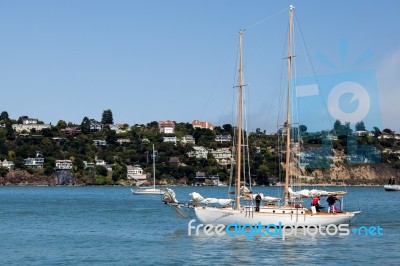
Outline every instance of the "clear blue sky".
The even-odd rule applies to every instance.
[[[195,119],[211,122],[216,125],[232,123],[233,101],[233,87],[236,81],[236,65],[239,29],[246,28],[244,39],[245,81],[248,85],[246,99],[248,103],[249,129],[261,128],[271,132],[276,129],[278,109],[277,105],[287,28],[288,6],[293,3],[298,22],[317,77],[368,70],[376,74],[377,96],[372,97],[371,101],[379,101],[380,127],[400,131],[400,36],[399,1],[247,1],[225,0],[187,1],[182,0],[104,1],[99,0],[37,1],[0,1],[0,111],[7,111],[12,119],[25,115],[54,124],[60,119],[79,124],[85,116],[99,120],[104,109],[112,109],[115,122],[125,122],[131,124],[165,120],[173,120],[177,122],[191,122]],[[313,72],[309,66],[302,68],[302,62],[307,60],[300,56],[305,45],[297,47],[299,63],[297,70],[298,76],[310,76]],[[298,31],[294,41],[302,42]],[[366,124],[368,129],[375,125]]]

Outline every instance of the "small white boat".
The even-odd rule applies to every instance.
[[[132,193],[135,194],[149,194],[158,195],[162,195],[164,194],[164,190],[163,189],[149,188],[144,188],[140,187],[137,189],[131,189]]]
[[[153,155],[152,153],[153,161],[153,187],[139,187],[136,189],[131,189],[132,194],[141,195],[163,195],[165,191],[166,190],[161,189],[157,189],[155,186],[155,157],[154,144],[153,146]]]
[[[385,185],[384,188],[386,191],[400,191],[400,185]]]

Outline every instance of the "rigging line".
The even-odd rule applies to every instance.
[[[280,133],[278,136],[280,140],[279,147],[280,148],[279,155],[279,178],[281,183],[285,181],[285,174],[286,170],[282,162],[285,162],[285,164],[289,164],[291,160],[287,161],[285,157],[286,149],[284,146],[286,142],[284,134],[289,134],[284,132],[285,128],[285,123],[287,123],[285,115],[287,111],[285,108],[286,104],[289,104],[286,102],[287,94],[290,92],[286,89],[290,80],[287,79],[285,74],[286,74],[284,65],[284,61],[282,59],[281,77],[280,100],[279,98],[280,106],[280,111],[278,114],[278,121],[277,125],[279,128],[279,122],[282,118],[283,122],[280,128]],[[289,34],[290,27],[288,23],[286,38],[285,40],[285,44],[283,47],[283,54],[282,58],[287,60],[286,53],[289,43]],[[293,178],[289,177],[290,184],[292,184],[292,179]],[[285,190],[282,187],[281,190]]]
[[[231,147],[232,151],[230,161],[229,185],[228,196],[231,197],[231,194],[230,194],[233,184],[233,179],[234,167],[234,163],[233,158],[235,158],[234,149],[235,145],[236,133],[234,129],[233,132],[232,141],[232,145]]]
[[[236,138],[236,130],[233,128],[232,144],[231,149],[232,149],[231,158],[231,163],[229,181],[229,186],[228,195],[230,198],[230,194],[234,181],[234,166],[237,162],[233,159],[237,157],[236,156],[235,152],[236,152],[235,146],[236,146],[235,142]],[[231,116],[231,125],[235,126],[235,113],[237,113],[237,109],[238,107],[236,103],[237,103],[237,93],[234,92],[230,95],[232,95]],[[234,71],[233,80],[232,90],[234,90],[237,88],[236,84],[238,76],[239,62],[239,47],[240,45],[238,44],[236,55],[236,66]]]
[[[277,105],[278,106],[275,106],[271,103],[268,110],[267,109],[264,125],[266,129],[267,127],[268,121],[272,115],[272,109],[275,107],[277,107],[278,111],[277,118],[276,116],[277,121],[277,125],[278,125],[281,118],[280,117],[281,111],[279,110],[284,108],[281,106],[282,102],[283,92],[284,84],[283,86],[284,80],[284,62],[282,59],[281,64],[281,69],[280,73],[281,73],[278,90],[274,90],[275,92],[274,96],[271,98],[274,99],[278,98]],[[284,46],[283,51],[282,55],[283,54],[282,58],[284,58],[285,48],[285,44]]]
[[[230,165],[229,180],[229,184],[228,195],[230,199],[231,197],[231,190],[233,189],[234,179],[234,164],[235,166],[234,158],[236,157],[235,152],[235,148],[236,130],[233,130],[232,142],[231,151]],[[236,105],[236,93],[234,92],[230,94],[232,98],[231,105],[231,124],[234,128],[235,115],[237,106]],[[234,90],[236,89],[235,85],[237,81],[238,59],[239,61],[239,46],[238,44],[236,55],[236,65],[233,76],[233,80],[231,89]]]
[[[227,67],[229,60],[227,56],[223,64],[219,70],[216,80],[212,87],[205,105],[204,105],[203,109],[199,118],[201,121],[204,116],[204,115],[207,110],[212,98],[214,98],[215,93],[217,90],[218,85],[220,82],[222,78],[222,75],[224,71]],[[226,105],[224,104],[222,110],[222,114]]]
[[[316,73],[314,66],[312,62],[308,47],[305,41],[305,39],[303,33],[301,29],[300,24],[296,15],[295,16],[295,22],[297,26],[297,28],[299,32],[304,45],[304,49],[306,53],[308,62],[310,65],[316,82],[318,86],[318,90],[321,96],[322,101],[326,111],[329,122],[332,126],[333,122],[330,115],[329,114],[326,101],[322,94],[321,87],[318,79]],[[330,146],[332,150],[332,153],[334,156],[333,145],[331,138],[329,141],[330,142]]]
[[[288,10],[288,8],[286,8],[282,10],[277,12],[274,14],[259,21],[253,24],[248,27],[247,27],[243,30],[247,30],[252,28],[258,25],[263,23],[268,20],[269,20],[278,15],[281,13],[282,13]]]
[[[239,46],[238,44],[236,55],[236,66],[234,72],[232,85],[232,89],[236,91],[237,85],[236,85],[238,77],[239,61]],[[231,115],[232,113],[231,122],[232,120],[232,125],[234,125],[235,118],[235,114],[237,111],[237,107],[236,102],[237,104],[237,100],[235,97],[236,93],[235,92],[231,94],[232,96],[232,110]]]
[[[281,162],[283,162],[283,137],[282,133],[284,132],[279,133],[279,128],[277,124],[277,133],[278,131],[277,140],[277,153],[278,155],[276,159],[277,160],[278,168],[278,179],[279,183],[282,183],[283,179],[283,172],[284,170],[282,164],[281,166]],[[280,185],[278,188],[278,194],[276,195],[281,195],[282,193],[282,189]]]
[[[251,192],[252,187],[250,167],[250,155],[249,150],[248,123],[248,119],[247,102],[246,93],[243,93],[244,103],[244,114],[245,120],[244,118],[245,123],[243,135],[243,143],[245,143],[244,148],[243,146],[244,153],[243,151],[244,157],[243,159],[244,163],[244,177],[246,177],[246,166],[247,164],[248,172],[249,187]],[[247,90],[247,93],[249,93],[249,90]]]
[[[279,125],[281,119],[285,120],[284,113],[285,113],[284,102],[286,98],[285,95],[287,92],[286,87],[287,85],[286,80],[287,82],[286,77],[284,60],[282,60],[281,69],[280,86],[279,103],[278,110],[277,125]],[[285,58],[285,54],[288,41],[288,37],[286,37],[285,41],[285,45],[283,46],[282,57],[283,58]],[[288,33],[289,29],[288,27],[286,36],[288,36]],[[282,115],[283,117],[280,116]]]
[[[249,122],[248,115],[248,110],[247,98],[249,98],[248,96],[246,99],[246,93],[248,94],[250,90],[244,90],[241,95],[238,96],[243,98],[243,115],[245,124],[243,128],[242,127],[243,134],[242,132],[243,154],[243,168],[244,186],[246,186],[246,172],[248,173],[248,177],[250,192],[252,188],[251,186],[251,182],[250,161],[249,147],[248,132],[248,120]],[[247,85],[248,84],[243,84],[243,90]],[[242,80],[245,80],[244,76]],[[247,171],[246,169],[246,165],[248,169]]]
[[[302,182],[299,182],[302,177],[304,173],[300,165],[302,161],[300,156],[295,156],[300,154],[305,150],[302,144],[302,138],[300,130],[301,120],[301,116],[299,99],[296,95],[297,93],[296,89],[294,89],[292,94],[293,96],[292,98],[294,102],[293,115],[297,122],[293,128],[293,135],[294,141],[296,138],[298,143],[297,150],[296,155],[294,153],[293,156],[297,159],[296,168],[297,173],[296,178],[298,179],[297,186],[300,190],[303,186]],[[293,78],[293,88],[296,88],[298,84],[297,85],[298,67],[295,56],[293,59],[293,76],[296,78]],[[293,34],[293,54],[296,54],[297,47],[295,39],[296,35]]]
[[[328,110],[326,101],[322,95],[321,87],[318,79],[316,73],[314,66],[312,63],[310,54],[308,48],[307,44],[306,44],[304,36],[301,29],[296,14],[295,17],[295,21],[302,40],[304,45],[307,56],[308,61],[310,65],[318,87],[318,92],[319,90],[322,99],[323,105],[324,103],[325,110]],[[331,116],[330,118],[329,113],[327,113],[328,115],[328,119],[330,124],[334,124],[332,122]]]

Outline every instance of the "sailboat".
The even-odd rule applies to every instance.
[[[300,227],[348,224],[359,211],[353,212],[345,212],[343,208],[343,198],[341,201],[341,207],[339,211],[333,212],[317,212],[315,208],[307,209],[299,199],[306,197],[325,196],[342,196],[348,192],[331,192],[319,190],[305,190],[294,192],[289,185],[289,180],[292,170],[290,166],[292,137],[291,136],[291,128],[290,103],[291,88],[292,46],[292,34],[293,6],[289,7],[289,35],[287,61],[288,59],[287,70],[288,85],[286,119],[284,131],[286,135],[286,148],[285,179],[283,200],[279,198],[267,197],[262,196],[262,200],[267,203],[262,206],[254,206],[255,195],[250,192],[243,192],[242,182],[241,177],[242,150],[245,145],[242,144],[242,130],[243,102],[242,98],[243,84],[242,41],[243,31],[239,31],[239,51],[238,96],[237,136],[236,145],[236,190],[234,199],[226,199],[204,198],[199,194],[195,192],[191,194],[192,198],[189,204],[181,204],[194,209],[195,216],[204,224],[219,225],[223,225],[227,226],[234,223],[243,225],[252,224],[290,226],[300,226]],[[168,190],[164,196],[164,203],[174,207],[177,212],[181,214],[179,203],[176,199],[173,191]]]
[[[162,189],[157,189],[155,186],[155,157],[154,143],[153,146],[153,150],[152,154],[153,164],[153,187],[140,187],[137,189],[131,189],[132,194],[141,195],[145,194],[150,195],[162,195],[164,194],[164,190]]]

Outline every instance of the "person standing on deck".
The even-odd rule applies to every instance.
[[[256,212],[259,212],[260,211],[260,207],[261,197],[260,193],[258,193],[255,198],[256,204],[256,209],[255,207]]]
[[[336,194],[332,194],[334,195],[330,195],[327,199],[327,200],[329,207],[328,212],[332,212],[333,213],[337,212],[337,209],[335,205],[334,205],[336,201],[340,201],[336,196]]]
[[[311,206],[315,206],[317,212],[320,212],[321,206],[320,201],[320,197],[318,196],[316,197],[314,197],[311,203]]]

